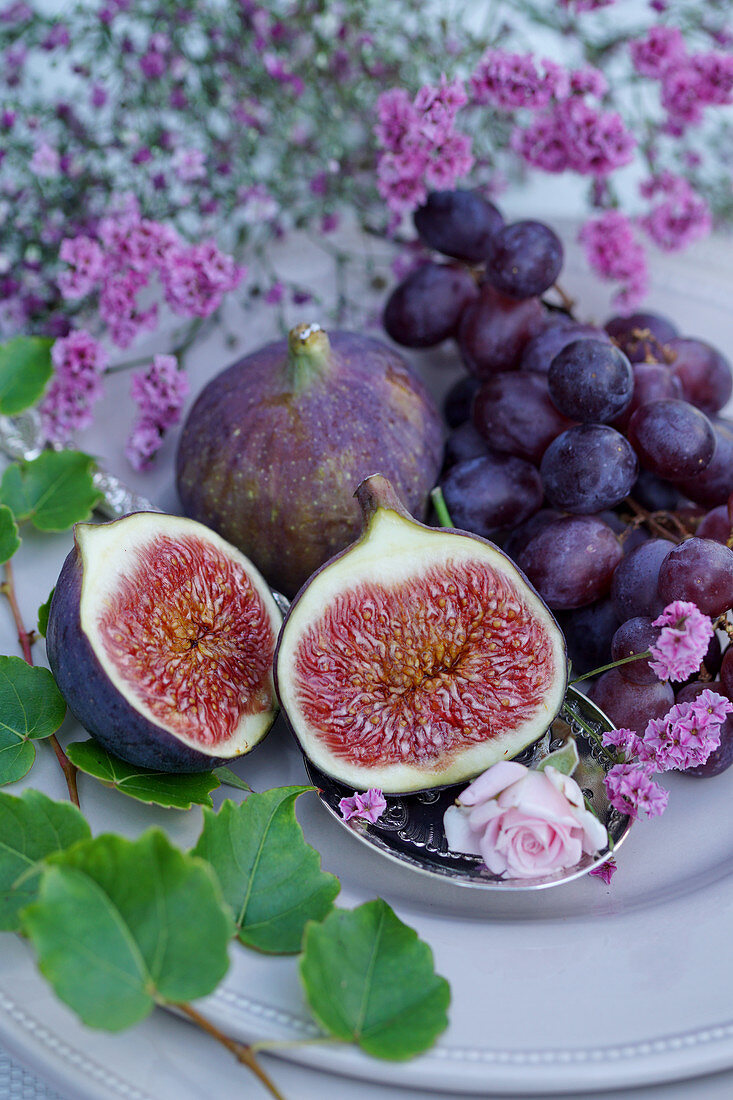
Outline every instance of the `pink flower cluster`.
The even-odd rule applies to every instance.
[[[381,147],[377,169],[377,186],[380,194],[394,214],[398,215],[419,205],[426,199],[428,189],[449,189],[473,166],[470,137],[455,129],[456,115],[467,99],[461,80],[448,81],[444,76],[437,87],[425,85],[412,100],[402,88],[390,89],[377,99],[377,122],[375,133]]]
[[[176,357],[169,355],[156,355],[151,366],[146,371],[134,373],[130,392],[139,410],[139,415],[128,438],[125,453],[133,468],[140,471],[147,469],[162,444],[166,430],[179,422],[184,401],[189,392],[188,378],[178,368]]]
[[[82,235],[64,240],[59,255],[71,268],[59,275],[59,286],[64,297],[72,300],[98,291],[100,315],[108,327],[112,342],[120,348],[128,347],[142,330],[155,328],[159,311],[154,303],[143,309],[137,295],[157,277],[163,288],[166,301],[175,313],[189,317],[206,317],[217,309],[225,293],[237,287],[246,272],[211,241],[195,245],[185,244],[172,227],[142,217],[134,198],[113,214],[101,220],[94,237]]]
[[[670,134],[680,135],[691,125],[701,121],[705,107],[728,105],[733,102],[733,55],[713,51],[688,54],[682,34],[677,28],[657,25],[650,28],[646,36],[630,44],[631,60],[639,74],[661,80],[661,102],[667,112],[667,129]]]
[[[69,443],[75,432],[89,426],[92,420],[91,406],[102,396],[101,378],[108,361],[106,353],[100,344],[86,331],[79,330],[55,341],[51,353],[54,375],[39,407],[45,434],[51,442],[63,444]]]
[[[579,238],[584,246],[587,261],[593,270],[604,280],[620,281],[621,286],[612,300],[619,309],[632,310],[641,300],[646,292],[648,281],[648,275],[644,251],[636,238],[633,224],[629,218],[618,210],[609,210],[601,215],[586,222],[580,231]]]
[[[380,818],[386,809],[387,803],[382,791],[374,787],[362,794],[356,793],[350,797],[341,799],[339,803],[339,809],[345,822],[355,818],[368,821],[373,824]]]
[[[720,743],[721,726],[733,708],[733,703],[710,689],[702,691],[694,700],[673,705],[664,717],[649,721],[641,738],[634,730],[625,729],[613,730],[603,736],[603,744],[621,750],[626,756],[635,758],[633,762],[618,764],[611,768],[606,777],[606,787],[610,803],[617,809],[634,817],[641,815],[649,817],[662,813],[667,803],[668,793],[652,779],[652,774],[672,770],[683,770],[703,764]]]
[[[526,128],[517,128],[512,137],[513,148],[531,165],[548,172],[556,173],[571,170],[583,175],[603,177],[632,161],[637,142],[617,112],[597,110],[577,95],[555,103],[546,110],[538,113]]]
[[[694,241],[708,234],[712,226],[712,216],[707,202],[697,194],[686,179],[668,172],[663,172],[642,184],[641,189],[643,195],[650,199],[661,196],[639,223],[658,247],[666,251],[675,251],[685,248]]]
[[[653,659],[649,661],[649,667],[663,680],[683,681],[697,671],[706,653],[714,631],[710,618],[702,613],[693,602],[675,601],[666,607],[660,616],[652,624],[662,628],[658,641],[650,649]]]
[[[498,49],[491,49],[486,52],[469,79],[473,102],[482,105],[488,104],[504,109],[545,107],[554,99],[566,98],[571,88],[567,71],[552,61],[543,59],[539,70],[532,53],[521,55]]]

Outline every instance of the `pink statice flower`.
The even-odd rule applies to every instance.
[[[387,808],[387,802],[381,789],[373,788],[363,793],[356,792],[353,796],[341,799],[339,803],[339,809],[344,820],[348,821],[354,818],[365,820],[373,824],[377,822]]]
[[[653,78],[661,78],[671,66],[677,64],[685,57],[686,51],[684,39],[678,28],[659,24],[649,27],[646,36],[630,41],[629,48],[634,67],[641,75]]]
[[[675,601],[666,607],[652,625],[662,627],[660,636],[650,650],[653,659],[649,660],[649,666],[661,680],[683,681],[699,669],[714,632],[711,620],[698,609],[694,603],[685,601]]]
[[[221,252],[213,241],[207,241],[197,245],[174,247],[168,250],[160,273],[167,302],[174,312],[191,317],[207,317],[219,307],[226,293],[236,288],[246,275],[246,269],[236,264],[231,257]]]
[[[637,755],[641,741],[636,731],[625,728],[621,728],[603,732],[602,743],[605,747],[612,747],[617,749],[627,757],[633,757]]]
[[[490,49],[483,56],[469,79],[469,83],[473,102],[481,105],[490,105],[504,109],[545,107],[554,99],[562,98],[567,95],[570,87],[568,73],[553,62],[544,60],[538,64],[533,54],[518,54],[499,49]]]
[[[473,163],[470,138],[455,127],[456,115],[467,99],[461,81],[442,78],[437,86],[426,85],[420,89],[412,101],[402,89],[391,89],[378,97],[375,133],[381,147],[377,169],[377,189],[394,216],[398,216],[424,202],[428,188],[450,188],[469,171]]]
[[[67,238],[62,241],[59,252],[60,259],[70,265],[70,270],[62,272],[58,279],[59,290],[66,299],[75,299],[83,297],[96,289],[105,271],[104,254],[101,246],[96,239],[84,235],[80,235],[74,238]]]
[[[600,878],[606,885],[609,885],[613,876],[618,869],[614,858],[610,857],[606,861],[590,870],[589,875]]]
[[[652,772],[650,766],[636,763],[624,763],[613,766],[606,775],[605,786],[610,804],[621,813],[629,815],[633,819],[660,815],[666,807],[668,799],[668,792],[652,779]]]
[[[132,378],[131,395],[138,407],[139,415],[127,440],[126,455],[134,469],[143,470],[148,469],[155,454],[162,444],[166,431],[180,420],[183,404],[189,392],[188,378],[179,369],[175,357],[170,355],[156,355],[151,366],[145,371],[135,373]]]
[[[77,330],[54,342],[51,353],[54,374],[39,407],[44,431],[48,439],[53,443],[68,444],[76,432],[88,426],[92,420],[92,406],[102,395],[101,377],[108,363],[107,354],[98,341],[84,330]]]
[[[637,142],[616,112],[596,110],[577,95],[554,104],[546,111],[538,112],[526,128],[517,128],[512,138],[513,147],[530,165],[554,173],[571,170],[587,176],[603,177],[630,162]]]
[[[640,760],[653,766],[656,771],[685,770],[705,763],[712,752],[719,747],[722,724],[729,713],[733,711],[733,702],[711,690],[706,690],[695,699],[673,705],[663,718],[650,720],[643,736],[639,753]]]
[[[577,94],[588,94],[600,98],[604,96],[608,89],[608,83],[603,73],[599,69],[587,64],[570,72],[570,91]]]
[[[646,292],[648,281],[648,275],[644,250],[637,240],[631,220],[618,210],[609,210],[601,215],[586,222],[580,231],[579,238],[584,247],[588,264],[602,279],[621,282],[621,287],[612,300],[618,308],[630,311],[640,302]]]
[[[712,227],[712,217],[710,209],[704,198],[695,192],[686,179],[675,177],[675,186],[667,190],[664,198],[653,206],[647,215],[641,218],[639,223],[658,247],[666,251],[677,251],[685,248],[694,241],[708,235]]]

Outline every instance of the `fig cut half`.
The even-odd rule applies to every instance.
[[[49,663],[72,714],[112,753],[138,766],[173,772],[204,771],[251,750],[265,736],[277,712],[271,666],[282,616],[264,579],[242,553],[199,522],[166,514],[140,512],[103,524],[77,523],[74,532],[74,547],[63,566],[51,604],[46,638]]]
[[[304,752],[319,769],[355,789],[378,787],[388,793],[404,793],[462,782],[500,760],[512,758],[546,730],[563,704],[568,669],[563,634],[548,608],[506,555],[488,541],[462,531],[425,527],[410,516],[385,478],[373,474],[355,491],[365,520],[361,539],[323,566],[299,593],[285,618],[275,659],[275,682],[283,711]]]

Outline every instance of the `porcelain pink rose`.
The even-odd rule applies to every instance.
[[[606,828],[585,806],[582,793],[576,781],[549,765],[543,771],[533,770],[513,761],[501,761],[479,776],[460,796],[456,804],[448,809],[444,817],[444,826],[449,849],[458,852],[480,855],[491,872],[513,878],[527,878],[547,875],[576,865],[584,853],[593,854],[606,846],[608,840]]]

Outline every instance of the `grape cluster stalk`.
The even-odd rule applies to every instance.
[[[733,391],[733,371],[724,353],[703,339],[682,334],[669,318],[650,312],[611,317],[603,327],[581,322],[558,284],[563,262],[562,244],[550,225],[528,220],[507,224],[497,206],[475,191],[434,191],[413,218],[425,259],[391,291],[382,318],[387,335],[404,347],[427,348],[451,340],[466,372],[445,395],[444,413],[449,430],[440,488],[454,525],[494,541],[513,559],[559,618],[575,675],[647,650],[658,632],[652,621],[674,600],[692,601],[718,628],[697,674],[684,684],[662,682],[644,659],[623,664],[592,680],[589,693],[615,724],[643,732],[647,723],[708,686],[733,700],[733,650],[727,613],[733,608],[733,421],[721,414]],[[716,775],[733,763],[733,719],[724,723],[720,748],[705,765],[687,774]]]

